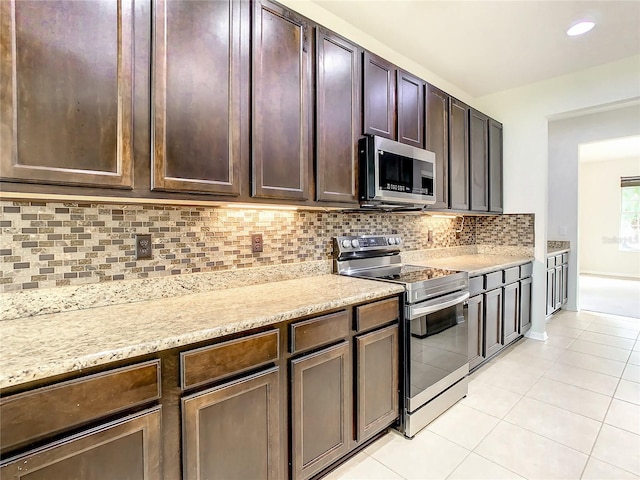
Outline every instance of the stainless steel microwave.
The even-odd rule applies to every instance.
[[[435,203],[435,153],[374,135],[367,135],[359,140],[359,198],[362,205],[391,205],[423,206]]]

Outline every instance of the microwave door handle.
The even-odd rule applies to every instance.
[[[438,303],[420,308],[412,309],[410,311],[410,319],[414,319],[420,316],[427,315],[463,302],[469,298],[469,292],[467,291],[452,299],[444,302]]]

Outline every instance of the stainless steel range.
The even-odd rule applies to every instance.
[[[468,332],[463,313],[463,306],[468,297],[468,273],[444,269],[402,264],[400,256],[402,241],[399,236],[379,235],[334,237],[334,272],[339,274],[401,284],[405,286],[401,327],[401,418],[399,430],[410,438],[434,419],[467,394],[468,376]]]

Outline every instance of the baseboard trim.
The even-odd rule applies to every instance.
[[[535,332],[531,330],[529,330],[524,336],[531,339],[539,341],[545,341],[549,338],[547,333],[546,332]]]
[[[640,275],[635,275],[622,273],[618,273],[590,271],[583,271],[579,273],[579,276],[585,275],[586,276],[590,276],[610,278],[624,280],[640,280]]]

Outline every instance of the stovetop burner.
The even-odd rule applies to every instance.
[[[399,265],[395,272],[386,272],[376,275],[375,269],[372,270],[370,277],[385,280],[396,281],[402,283],[415,283],[440,278],[460,273],[457,271],[439,268],[413,265]]]

